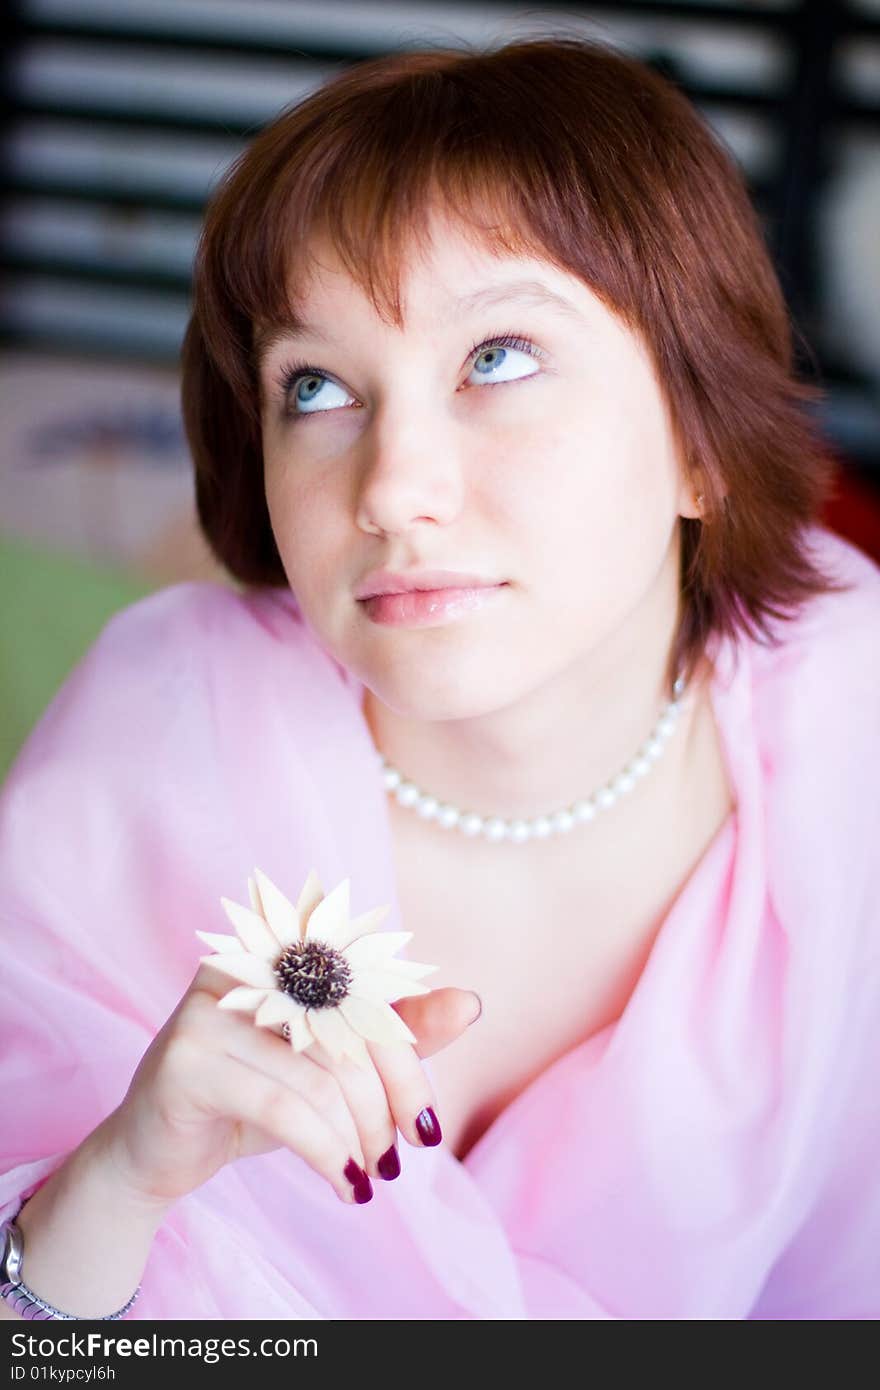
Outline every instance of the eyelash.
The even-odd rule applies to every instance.
[[[510,347],[528,354],[539,360],[544,356],[544,352],[528,340],[514,333],[510,332],[494,336],[472,344],[468,354],[468,360],[479,355],[488,348],[497,346]],[[286,365],[280,372],[277,383],[285,401],[301,377],[314,376],[324,379],[330,379],[324,371],[303,361],[295,361]],[[322,414],[327,412],[307,412],[301,415],[291,410],[288,417],[297,420],[307,418],[309,414]]]

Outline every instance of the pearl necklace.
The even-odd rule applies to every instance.
[[[530,820],[480,816],[449,803],[442,803],[409,781],[378,752],[378,759],[386,790],[392,793],[400,805],[414,809],[423,819],[435,822],[445,829],[454,828],[469,837],[481,835],[491,842],[511,841],[517,843],[569,832],[578,824],[591,822],[599,811],[609,808],[623,795],[631,791],[638,781],[647,774],[661,756],[676,726],[683,703],[684,679],[680,674],[674,684],[675,699],[665,703],[654,729],[635,757],[617,775],[590,798],[578,801],[552,814],[535,817]]]

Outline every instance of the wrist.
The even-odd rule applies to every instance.
[[[5,1304],[22,1318],[113,1319],[126,1317],[140,1290],[140,1280],[155,1236],[168,1205],[149,1201],[131,1185],[115,1154],[113,1126],[98,1125],[47,1180],[28,1196],[3,1235],[6,1270],[2,1296]]]
[[[158,1227],[175,1200],[149,1193],[140,1186],[132,1167],[130,1155],[118,1129],[117,1112],[113,1111],[82,1143],[75,1157],[80,1166],[100,1172],[102,1181],[113,1195],[114,1203],[147,1226]]]

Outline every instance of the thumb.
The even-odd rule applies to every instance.
[[[430,1056],[453,1041],[478,1019],[482,1011],[482,1001],[476,992],[455,987],[437,988],[424,995],[408,996],[391,1004],[418,1039],[414,1048],[420,1057]]]

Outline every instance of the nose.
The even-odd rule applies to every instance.
[[[447,525],[458,515],[462,505],[463,481],[458,447],[452,429],[423,409],[404,410],[400,406],[383,412],[361,438],[362,456],[357,475],[356,517],[359,528],[372,533],[378,530],[388,534],[404,532],[418,521]]]

